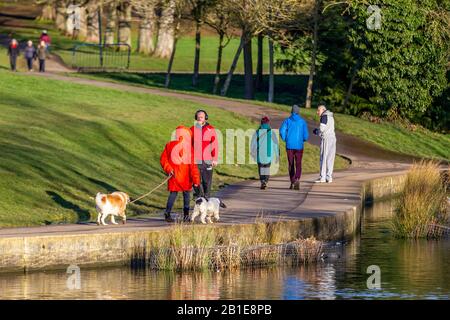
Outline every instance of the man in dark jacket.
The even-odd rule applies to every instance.
[[[12,39],[12,40],[9,46],[8,47],[8,54],[10,61],[11,70],[13,71],[17,71],[16,68],[16,64],[17,58],[19,55],[20,54],[19,45],[16,39]]]
[[[200,172],[201,180],[200,189],[194,189],[194,197],[203,196],[209,199],[212,183],[213,167],[217,166],[218,154],[218,144],[217,135],[214,127],[207,122],[208,118],[206,111],[202,110],[198,110],[195,114],[196,124],[190,128],[193,139],[194,160],[197,165]]]
[[[291,184],[290,189],[300,190],[300,186],[299,179],[300,181],[302,170],[302,162],[304,143],[309,137],[308,129],[306,121],[299,115],[299,106],[293,105],[291,112],[291,116],[284,121],[280,129],[280,133],[282,140],[286,142],[286,148],[289,166],[289,172]]]

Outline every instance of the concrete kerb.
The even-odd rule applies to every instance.
[[[21,272],[26,271],[64,269],[73,264],[84,267],[94,267],[130,264],[132,257],[143,250],[148,250],[156,243],[162,232],[166,233],[170,227],[155,230],[81,234],[23,237],[14,237],[0,238],[0,272]],[[349,208],[341,212],[329,212],[324,214],[306,213],[303,204],[281,220],[277,221],[272,217],[263,223],[268,225],[280,222],[284,233],[293,238],[304,238],[313,236],[321,240],[336,240],[349,239],[359,232],[361,224],[361,217],[365,203],[393,196],[401,191],[406,176],[403,171],[393,176],[388,176],[372,179],[361,183],[358,200],[354,201]],[[244,232],[255,232],[259,225],[255,223],[243,223],[238,225],[218,224],[212,226],[216,234],[238,235]],[[194,225],[196,229],[210,226]],[[298,219],[298,212],[303,212],[302,216]]]

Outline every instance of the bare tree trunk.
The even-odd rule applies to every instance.
[[[54,21],[56,17],[56,7],[55,5],[51,3],[48,3],[44,5],[41,13],[37,19],[39,20],[48,21]]]
[[[168,5],[162,9],[162,13],[161,13],[159,29],[157,43],[154,55],[161,58],[166,58],[171,56],[174,46],[174,16],[176,3],[175,0],[169,0]]]
[[[307,87],[307,92],[306,99],[305,108],[311,108],[312,101],[313,95],[313,86],[314,76],[316,68],[316,56],[318,36],[318,20],[319,14],[320,0],[316,0],[314,11],[314,16],[313,39],[313,46],[311,60],[310,70],[308,82]]]
[[[116,29],[117,11],[117,4],[113,2],[108,6],[107,13],[107,19],[105,33],[105,44],[113,44],[114,42]]]
[[[169,60],[168,69],[166,74],[165,83],[165,88],[168,88],[170,84],[172,67],[176,50],[177,38],[174,38],[173,49]]]
[[[198,85],[199,71],[200,49],[201,41],[201,30],[202,22],[200,21],[196,21],[196,27],[195,44],[195,48],[194,67],[192,83],[194,87]]]
[[[257,41],[258,48],[257,49],[257,65],[256,78],[255,87],[257,91],[261,91],[263,86],[263,39],[264,39],[262,34],[258,34]]]
[[[360,56],[352,68],[351,74],[352,74],[349,84],[346,94],[343,104],[343,108],[346,108],[348,104],[350,97],[351,97],[353,85],[357,75],[357,73],[360,67],[362,62],[362,58]]]
[[[132,7],[130,2],[128,1],[124,1],[120,3],[118,17],[119,17],[118,28],[118,42],[122,44],[126,44],[130,46],[131,48],[131,11]]]
[[[87,29],[86,40],[87,42],[91,42],[98,43],[100,38],[99,29],[98,9],[99,9],[98,3],[92,1],[88,3],[87,10]]]
[[[176,45],[178,40],[178,36],[181,19],[181,13],[177,18],[177,20],[174,32],[173,44],[172,46],[173,48],[170,57],[165,82],[165,88],[168,88],[170,84],[171,74],[174,59],[176,51]]]
[[[233,59],[233,61],[231,65],[228,73],[225,82],[221,91],[221,96],[225,96],[227,93],[229,86],[231,82],[232,76],[237,65],[237,63],[241,54],[244,44],[243,36],[241,36],[241,39],[240,44]]]
[[[155,16],[155,12],[153,7],[146,9],[140,22],[139,27],[138,50],[139,53],[149,54],[153,53],[154,49],[153,36]]]
[[[217,92],[220,81],[220,76],[222,59],[223,51],[223,46],[224,34],[222,31],[219,35],[219,41],[218,54],[216,67],[216,71],[214,81],[213,94],[216,94]]]
[[[244,58],[244,99],[254,99],[254,85],[253,74],[252,51],[252,46],[251,35],[244,29],[244,44],[243,48]]]
[[[65,0],[59,0],[56,2],[55,17],[55,26],[58,30],[62,31],[66,31],[66,20],[67,14],[66,12],[67,8],[67,4]]]
[[[274,51],[273,40],[269,38],[269,85],[268,98],[268,102],[273,102],[274,98]]]
[[[70,36],[73,40],[78,39],[85,39],[87,33],[86,12],[86,7],[82,6],[78,6],[75,2],[66,0],[65,3],[66,5],[64,11],[64,21],[65,25],[64,32],[66,36]]]
[[[87,16],[87,8],[85,7],[80,7],[80,13],[79,11],[80,17],[80,22],[79,29],[74,28],[72,36],[75,39],[86,39],[88,31]]]

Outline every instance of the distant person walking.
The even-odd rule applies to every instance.
[[[319,105],[317,111],[320,118],[320,124],[319,128],[315,128],[313,131],[314,134],[320,136],[321,140],[320,151],[320,177],[314,182],[321,183],[325,182],[330,183],[333,181],[333,173],[334,163],[336,151],[336,141],[334,120],[333,113],[326,109],[325,105]]]
[[[194,160],[197,165],[200,172],[201,180],[200,189],[194,189],[194,197],[204,196],[209,199],[212,185],[213,167],[217,166],[218,154],[218,144],[217,135],[214,127],[208,123],[208,115],[205,110],[198,110],[195,114],[196,124],[190,128],[193,139]]]
[[[20,52],[19,45],[16,39],[12,39],[8,47],[8,51],[7,53],[9,57],[10,61],[11,70],[14,71],[18,71],[16,70],[17,62],[17,57],[19,56]]]
[[[39,61],[39,72],[45,72],[45,66],[46,58],[48,57],[48,53],[47,48],[45,41],[41,41],[37,48],[36,55]]]
[[[304,142],[308,140],[309,136],[307,124],[305,120],[299,115],[300,108],[295,104],[292,108],[290,117],[284,120],[280,129],[280,133],[282,140],[286,142],[286,149],[288,160],[290,180],[290,189],[300,190],[300,181],[302,170],[302,161],[304,145]]]
[[[45,42],[46,46],[48,52],[50,52],[51,40],[50,36],[48,35],[47,30],[43,30],[43,31],[39,39],[40,44],[43,40]]]
[[[27,63],[28,71],[33,71],[33,61],[36,57],[36,50],[31,40],[30,39],[27,43],[27,45],[24,50],[24,55]]]
[[[251,152],[253,157],[256,161],[258,165],[258,170],[261,183],[261,189],[263,190],[267,188],[268,183],[270,176],[270,168],[273,161],[279,161],[279,144],[277,136],[272,130],[270,123],[270,119],[265,115],[261,120],[261,124],[255,133],[252,139],[251,144]]]

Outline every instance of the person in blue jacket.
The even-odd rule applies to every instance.
[[[306,122],[299,114],[300,109],[298,105],[293,105],[290,117],[284,120],[280,129],[280,134],[283,141],[285,141],[288,160],[290,180],[290,189],[300,190],[300,186],[299,179],[300,181],[302,170],[302,161],[304,145],[304,142],[308,140],[309,136],[307,124]]]

